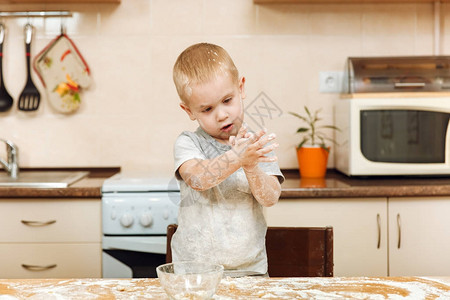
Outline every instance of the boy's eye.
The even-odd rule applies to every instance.
[[[227,103],[231,101],[233,99],[230,98],[228,98],[224,100],[224,103]]]
[[[206,107],[208,108],[205,108],[201,111],[204,112],[209,112],[211,109],[211,107]]]

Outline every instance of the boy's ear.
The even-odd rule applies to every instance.
[[[186,104],[182,102],[181,104],[180,102],[180,107],[187,113],[190,119],[194,121],[195,120],[196,120],[195,116],[192,113],[190,109]]]
[[[244,99],[246,98],[245,89],[245,77],[241,77],[239,81],[239,89],[241,94],[241,98]]]

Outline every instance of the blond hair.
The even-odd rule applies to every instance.
[[[173,69],[173,79],[179,96],[184,103],[187,103],[192,93],[192,85],[201,84],[207,82],[224,73],[224,72],[229,74],[234,82],[239,83],[239,76],[238,71],[233,61],[227,52],[221,47],[217,45],[206,43],[199,43],[191,46],[186,49],[178,56]]]

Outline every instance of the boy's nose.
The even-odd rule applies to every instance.
[[[228,112],[227,114],[226,110],[221,109],[217,111],[217,115],[216,116],[218,121],[222,121],[226,119],[228,116]]]

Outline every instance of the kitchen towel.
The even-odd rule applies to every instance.
[[[48,99],[53,108],[62,113],[68,113],[76,111],[79,107],[81,103],[80,92],[91,84],[91,79],[89,67],[79,51],[71,39],[65,34],[61,34],[47,45],[34,59],[33,64],[35,70],[39,76],[46,90]]]

